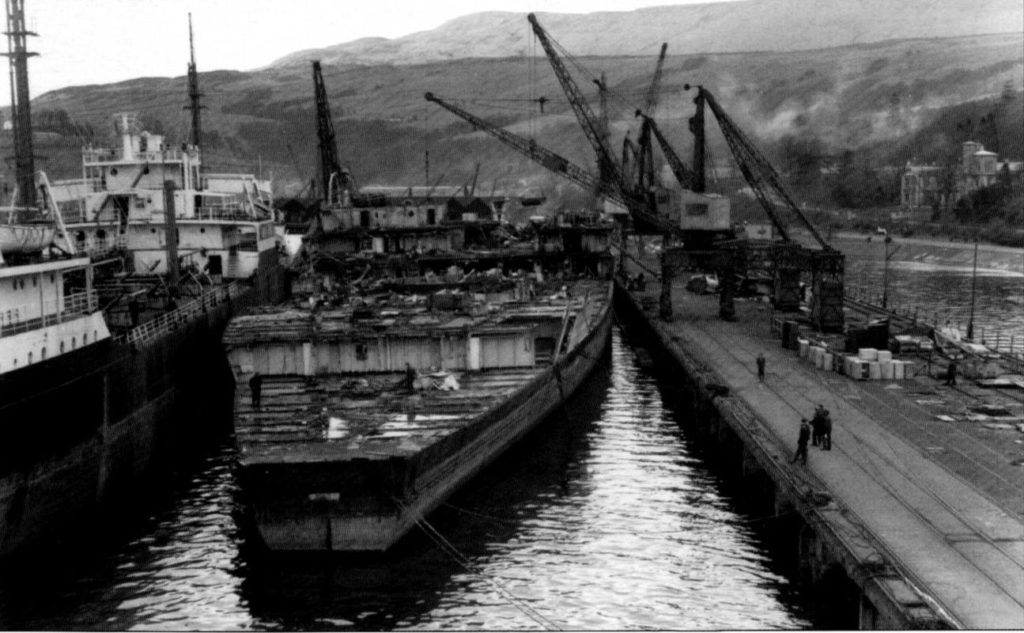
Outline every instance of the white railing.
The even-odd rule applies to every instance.
[[[185,154],[182,150],[173,148],[166,148],[162,150],[146,151],[138,151],[133,153],[132,161],[157,163],[183,160]],[[99,148],[95,149],[84,149],[83,154],[83,164],[95,164],[107,162],[124,162],[120,152],[114,149]]]
[[[66,295],[61,303],[57,299],[47,300],[40,304],[27,304],[11,307],[0,312],[0,337],[9,336],[63,322],[96,311],[98,303],[96,291]]]
[[[249,286],[236,282],[224,287],[216,287],[196,298],[181,305],[177,308],[148,321],[115,338],[118,342],[132,344],[138,346],[145,345],[183,327],[211,308],[239,297],[249,290]]]

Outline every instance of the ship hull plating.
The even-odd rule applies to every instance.
[[[126,494],[136,489],[161,457],[170,457],[173,447],[194,446],[198,438],[214,429],[202,428],[202,422],[218,419],[210,408],[222,406],[225,424],[229,417],[232,378],[219,341],[227,321],[241,307],[280,298],[283,271],[261,271],[255,289],[247,289],[233,300],[220,303],[161,337],[138,345],[106,341],[0,376],[0,429],[6,437],[0,449],[0,557],[73,542],[100,524],[104,511],[127,502]]]

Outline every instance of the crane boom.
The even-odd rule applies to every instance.
[[[696,180],[696,174],[686,166],[664,136],[658,127],[654,119],[640,111],[637,111],[637,115],[643,118],[645,124],[655,136],[672,171],[679,183],[684,189],[693,190]]]
[[[785,240],[790,241],[785,224],[776,212],[774,198],[782,202],[811,234],[824,250],[829,251],[833,248],[824,240],[810,221],[804,215],[783,186],[778,174],[767,160],[725,112],[712,94],[701,86],[698,86],[698,96],[703,98],[714,114],[726,140],[739,165],[741,172],[753,190],[772,222]]]
[[[320,183],[323,202],[331,203],[331,182],[335,182],[343,190],[351,187],[351,179],[348,171],[341,167],[337,151],[336,138],[325,86],[319,60],[313,60],[312,65],[314,83],[318,145],[320,162]]]
[[[601,183],[589,173],[568,160],[541,146],[531,139],[524,138],[494,125],[453,104],[446,102],[429,92],[424,95],[426,100],[435,103],[470,123],[477,129],[484,131],[548,169],[584,187],[592,190],[596,189],[626,205],[629,201],[621,197],[620,193]]]
[[[558,80],[564,91],[580,125],[597,154],[599,169],[602,176],[612,181],[610,187],[621,190],[625,189],[620,165],[615,161],[613,154],[602,131],[599,118],[596,116],[562,61],[548,35],[538,22],[535,14],[529,13],[528,19],[535,34],[541,43]]]
[[[600,179],[563,157],[537,144],[534,140],[524,138],[492,124],[428,92],[425,99],[438,105],[470,123],[477,129],[484,131],[549,170],[591,191],[599,191],[624,206],[635,220],[660,232],[670,232],[677,229],[667,218],[663,218],[650,211],[645,200],[628,194]]]
[[[663,43],[661,47],[659,56],[651,83],[645,95],[645,99],[644,104],[641,110],[646,116],[653,117],[658,104],[660,93],[660,86],[663,72],[663,68],[667,50],[667,43]]]

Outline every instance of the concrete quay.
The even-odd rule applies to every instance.
[[[897,382],[860,382],[816,368],[781,346],[780,337],[771,332],[768,304],[737,301],[737,320],[728,323],[718,318],[717,297],[692,295],[684,289],[685,279],[677,279],[672,288],[674,318],[667,322],[658,318],[659,283],[650,281],[643,292],[618,287],[617,306],[628,321],[650,330],[670,361],[681,367],[680,387],[696,409],[695,424],[719,447],[722,459],[734,463],[746,486],[775,518],[776,531],[791,536],[801,575],[843,623],[853,623],[863,629],[941,628],[1024,629],[1024,470],[1010,458],[1022,449],[1017,429],[994,430],[936,418],[933,403],[972,397],[969,387],[944,387],[928,375]],[[800,417],[810,418],[817,403],[829,408],[834,423],[832,451],[810,447],[807,465],[792,464]],[[755,359],[760,351],[767,358],[767,380],[758,382]]]

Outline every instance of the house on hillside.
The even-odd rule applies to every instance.
[[[1012,176],[1014,182],[1018,182],[1024,174],[1024,162],[1004,160],[1000,161],[996,153],[987,150],[979,143],[972,141],[963,142],[960,163],[954,167],[954,174],[948,174],[948,167],[936,165],[919,165],[908,162],[903,172],[901,180],[901,204],[904,208],[946,206],[947,202],[954,203],[964,196],[976,190],[991,186],[997,183],[1002,174]],[[951,176],[953,180],[953,188],[948,181]],[[945,199],[951,194],[953,199]]]

